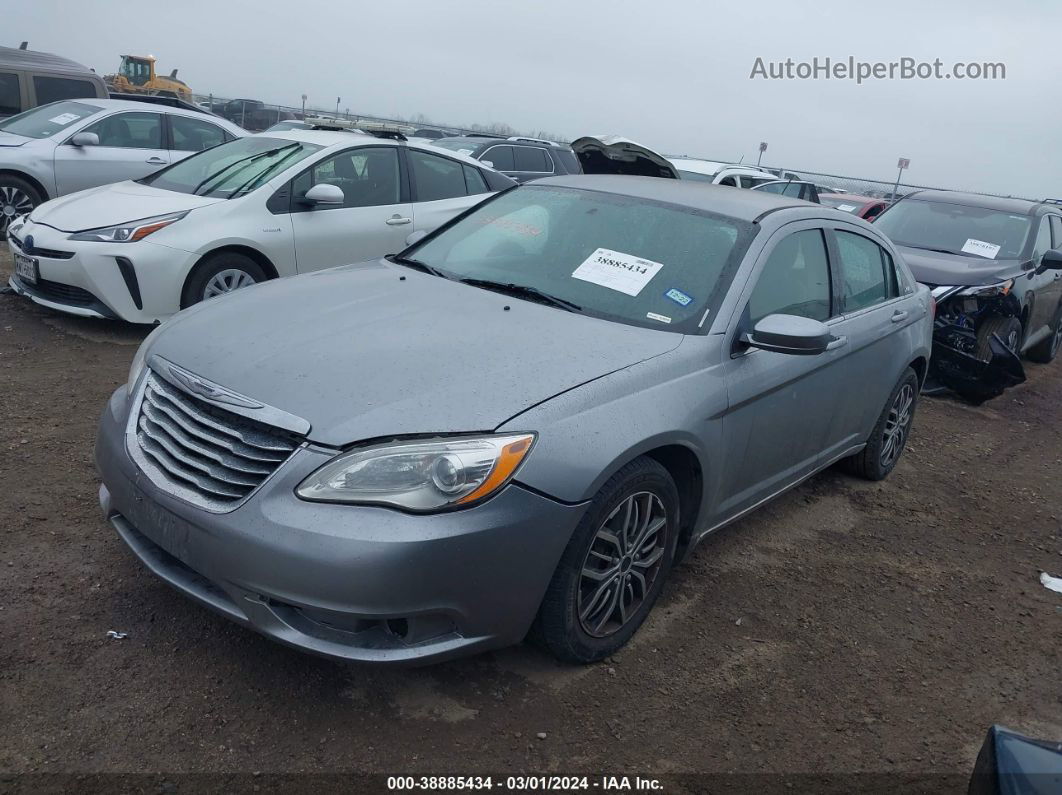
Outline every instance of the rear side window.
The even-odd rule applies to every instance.
[[[173,149],[183,151],[201,151],[221,144],[226,141],[226,134],[217,126],[203,120],[175,115],[170,115]]]
[[[37,104],[41,105],[62,100],[84,98],[95,98],[97,94],[96,85],[90,81],[46,76],[34,76],[33,80]]]
[[[843,275],[844,293],[844,312],[853,312],[878,304],[898,295],[898,287],[894,264],[890,255],[870,239],[853,233],[836,231],[836,240]]]
[[[9,115],[18,114],[21,110],[20,85],[18,75],[14,73],[4,72],[0,72],[0,114]]]
[[[92,132],[99,136],[99,145],[104,147],[127,148],[162,149],[162,127],[160,114],[143,112],[128,112],[109,116],[86,128],[83,132]]]
[[[514,170],[524,172],[550,173],[554,170],[545,150],[535,147],[519,146],[521,147],[513,147],[515,164]]]
[[[441,200],[467,195],[463,164],[446,158],[419,151],[409,151],[409,157],[416,189],[417,201],[421,202]]]
[[[494,146],[489,149],[480,156],[479,160],[490,162],[495,170],[502,171],[511,171],[516,170],[513,151],[513,147],[509,146]]]
[[[474,195],[489,192],[489,189],[481,172],[477,169],[467,165],[463,165],[467,194]]]
[[[793,233],[779,242],[767,259],[749,301],[748,314],[752,325],[770,314],[787,314],[825,321],[831,316],[831,291],[830,272],[822,230],[811,229]]]

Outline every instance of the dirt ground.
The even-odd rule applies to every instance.
[[[1,295],[0,320],[0,783],[31,789],[48,780],[62,788],[110,787],[112,774],[150,773],[142,791],[189,791],[187,774],[243,774],[258,789],[275,773],[566,774],[663,775],[700,790],[692,773],[817,773],[955,774],[938,788],[962,790],[987,727],[997,722],[1033,735],[1062,740],[1062,597],[1038,583],[1041,570],[1062,576],[1062,497],[1057,476],[1062,459],[1062,366],[1029,366],[1029,382],[978,408],[947,399],[923,399],[906,455],[887,482],[872,485],[829,470],[707,541],[676,572],[648,623],[615,659],[584,668],[564,667],[527,645],[427,669],[389,670],[343,665],[294,652],[226,621],[171,591],[138,563],[99,514],[92,450],[97,419],[109,394],[123,381],[143,329],[60,316],[12,295]],[[107,639],[111,629],[130,633],[126,640]],[[11,265],[0,257],[4,285]]]

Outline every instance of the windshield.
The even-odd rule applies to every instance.
[[[898,245],[924,249],[938,250],[975,257],[979,256],[994,259],[1018,259],[1031,229],[1030,217],[1024,215],[951,203],[904,199],[876,218],[875,224]]]
[[[252,191],[289,167],[321,149],[321,145],[275,138],[252,136],[235,140],[189,157],[139,181],[160,189],[205,196],[232,198]]]
[[[474,150],[477,144],[461,139],[436,139],[431,142],[431,145],[462,153],[471,154]]]
[[[481,205],[450,228],[404,253],[449,278],[482,280],[530,288],[576,307],[577,311],[626,324],[696,334],[707,311],[715,309],[756,229],[749,223],[684,207],[594,191],[529,185],[517,188]]]
[[[62,131],[71,125],[100,111],[100,107],[80,102],[62,101],[38,107],[8,118],[0,123],[0,131],[36,139],[44,139]]]
[[[850,213],[856,213],[865,205],[865,200],[852,200],[823,197],[820,193],[820,203],[824,205]]]

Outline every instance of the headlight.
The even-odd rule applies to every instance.
[[[970,287],[957,293],[962,296],[972,296],[989,297],[999,295],[1007,295],[1013,286],[1013,280],[1009,279],[996,284]]]
[[[125,224],[79,232],[70,236],[69,240],[119,243],[134,242],[141,240],[157,231],[170,225],[183,218],[189,211],[182,212],[142,219]]]
[[[23,215],[15,218],[10,224],[8,228],[8,235],[15,235],[25,224],[27,216]]]
[[[134,356],[131,364],[127,381],[127,391],[131,394],[137,383],[144,368],[147,354],[149,348],[154,339],[162,329],[165,323],[162,323],[153,330],[142,342],[138,348]]]
[[[361,448],[338,456],[305,479],[295,491],[300,498],[314,501],[388,505],[412,511],[424,512],[469,505],[487,498],[508,483],[532,447],[535,435],[521,434],[393,442]]]

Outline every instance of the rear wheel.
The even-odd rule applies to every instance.
[[[181,303],[182,308],[264,281],[267,277],[261,266],[245,255],[233,252],[223,252],[211,256],[200,262],[193,271],[185,286]]]
[[[912,368],[907,368],[892,392],[863,450],[844,460],[844,465],[851,473],[869,480],[882,480],[893,470],[906,444],[917,403],[919,387],[918,377]]]
[[[983,361],[990,361],[993,356],[990,345],[990,340],[993,334],[997,334],[1007,348],[1017,354],[1019,353],[1022,337],[1022,326],[1019,318],[994,315],[985,319],[977,329],[977,341],[976,354],[977,358]]]
[[[1028,350],[1027,357],[1032,361],[1046,364],[1053,360],[1062,346],[1062,305],[1055,314],[1050,336]]]
[[[676,486],[666,469],[655,460],[643,456],[627,465],[609,479],[595,497],[564,552],[548,588],[532,630],[532,637],[564,662],[587,663],[602,659],[622,647],[643,623],[659,595],[674,559],[679,527],[679,501]]]
[[[7,230],[16,217],[28,214],[42,202],[43,198],[37,190],[28,182],[18,177],[11,175],[0,175],[0,238],[6,237]]]

